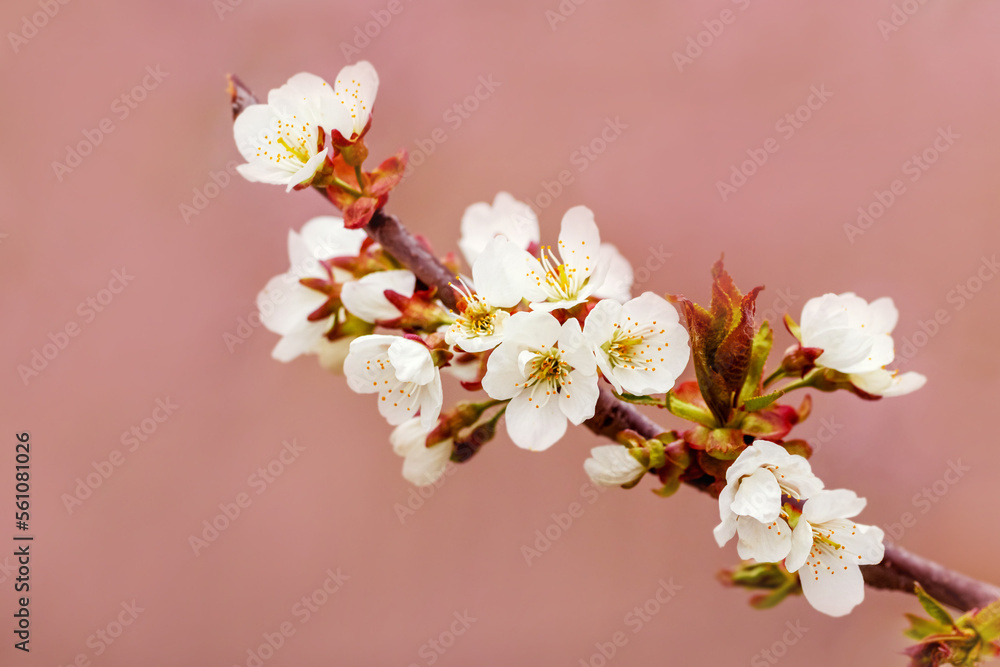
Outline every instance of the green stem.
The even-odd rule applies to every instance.
[[[783,368],[779,367],[764,380],[763,384],[763,388],[765,389],[778,380],[787,376]]]
[[[364,192],[365,186],[364,178],[361,170],[360,165],[355,165],[354,169],[356,177],[360,188]]]
[[[808,373],[801,379],[784,386],[779,389],[786,393],[797,389],[813,387],[815,380],[819,377],[821,372],[819,368],[816,368]]]
[[[336,186],[344,190],[357,197],[363,197],[364,193],[358,190],[344,181],[333,175],[331,184]]]

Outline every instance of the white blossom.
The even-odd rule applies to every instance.
[[[510,315],[504,309],[517,305],[522,298],[517,286],[508,279],[508,270],[511,262],[518,259],[520,250],[503,236],[497,236],[490,241],[476,260],[472,268],[474,291],[459,278],[460,286],[453,286],[465,303],[465,307],[445,334],[446,342],[467,352],[478,353],[494,348],[501,342],[505,323]]]
[[[482,382],[483,388],[492,399],[510,400],[505,415],[508,434],[518,447],[538,451],[546,449],[560,439],[566,431],[567,419],[578,425],[593,416],[598,396],[596,362],[584,339],[578,322],[573,318],[561,325],[555,317],[544,311],[514,313],[506,323],[503,342],[493,351],[487,362],[487,371]]]
[[[522,253],[520,262],[511,264],[512,280],[520,282],[523,295],[531,304],[532,309],[549,311],[561,308],[569,308],[585,301],[597,292],[605,283],[614,255],[606,251],[602,253],[600,235],[591,210],[584,206],[577,206],[568,210],[563,218],[558,243],[558,254],[550,247],[542,247],[537,259],[526,252]]]
[[[863,373],[881,368],[894,359],[894,345],[891,333],[898,320],[898,313],[891,298],[885,296],[870,303],[852,293],[839,294],[827,294],[809,300],[803,308],[800,325],[802,347],[822,348],[823,352],[816,360],[816,364],[845,373]]]
[[[419,414],[421,423],[426,430],[432,428],[436,422],[442,408],[443,396],[440,374],[427,347],[419,342],[402,337],[374,334],[359,337],[351,343],[348,355],[344,362],[344,371],[349,387],[357,393],[378,393],[378,411],[393,425],[399,425]]]
[[[668,392],[687,365],[690,354],[688,333],[680,323],[677,311],[663,298],[651,292],[646,292],[622,305],[611,299],[601,300],[588,315],[582,332],[594,351],[598,367],[617,392],[644,396]]]
[[[233,127],[235,141],[246,163],[236,168],[249,181],[286,185],[288,190],[300,185],[308,185],[332,153],[332,132],[337,131],[347,140],[362,132],[368,121],[378,88],[378,76],[370,63],[363,61],[342,69],[333,88],[321,78],[310,73],[300,73],[290,78],[286,84],[269,92],[267,103],[248,106],[237,118]]]
[[[631,298],[631,289],[634,282],[634,272],[630,262],[620,252],[615,245],[608,243],[602,243],[599,252],[599,261],[606,262],[608,266],[607,274],[604,282],[593,292],[592,297],[603,299],[613,299],[623,303]]]
[[[262,322],[267,329],[283,336],[271,354],[276,360],[287,362],[303,354],[319,354],[326,340],[325,336],[333,325],[337,312],[312,320],[308,319],[328,302],[329,294],[303,285],[299,280],[311,278],[327,283],[346,276],[337,274],[337,268],[331,274],[320,261],[337,257],[357,255],[366,236],[365,231],[345,229],[342,218],[331,216],[321,216],[309,220],[299,232],[289,230],[288,245],[290,267],[288,271],[272,278],[256,298]]]
[[[404,458],[402,474],[407,481],[418,486],[426,486],[434,483],[443,475],[450,460],[452,449],[452,440],[448,439],[428,447],[426,443],[429,430],[423,426],[421,418],[414,418],[397,425],[390,436],[390,441],[396,454]]]
[[[459,246],[469,266],[474,266],[477,259],[492,239],[499,235],[506,237],[515,246],[525,250],[539,241],[539,229],[537,217],[532,209],[526,204],[517,200],[507,192],[498,192],[492,205],[485,202],[478,202],[469,206],[464,212],[461,223],[461,235]]]
[[[805,502],[802,513],[792,534],[791,549],[785,560],[786,570],[798,572],[804,595],[810,604],[819,611],[832,616],[845,616],[864,599],[864,583],[859,565],[880,563],[884,555],[883,532],[880,528],[854,523],[851,519],[865,507],[866,501],[848,489],[818,491]]]
[[[618,486],[631,483],[645,475],[646,468],[634,457],[629,453],[629,449],[621,445],[613,444],[595,447],[591,449],[591,457],[584,462],[584,468],[586,473],[594,483],[606,486]]]
[[[823,483],[812,472],[809,462],[803,457],[789,453],[782,447],[766,440],[757,440],[740,454],[727,471],[727,485],[719,496],[720,523],[713,532],[720,547],[725,545],[735,534],[739,533],[738,552],[741,558],[767,562],[778,562],[787,555],[791,546],[791,531],[782,512],[782,494],[798,499],[806,499],[823,488]]]
[[[885,397],[892,397],[904,395],[920,389],[926,383],[927,379],[924,375],[913,371],[900,374],[896,371],[890,371],[883,368],[861,373],[852,373],[847,376],[853,385],[869,394]]]
[[[365,322],[374,323],[394,320],[403,314],[385,297],[385,291],[392,291],[409,298],[414,292],[416,281],[415,275],[410,270],[400,269],[398,270],[377,271],[366,275],[355,281],[346,282],[341,289],[341,300],[346,310]]]

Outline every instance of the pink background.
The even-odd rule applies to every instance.
[[[578,428],[546,454],[525,453],[500,436],[401,522],[395,508],[411,495],[371,396],[358,396],[308,358],[283,366],[268,357],[277,337],[259,327],[230,353],[223,338],[254,310],[254,297],[270,276],[286,270],[286,231],[330,210],[320,197],[234,179],[219,191],[208,184],[236,158],[223,76],[236,71],[262,95],[302,69],[331,79],[347,60],[340,50],[387,2],[318,3],[245,0],[221,15],[212,2],[133,3],[109,0],[68,3],[15,53],[8,35],[3,46],[0,268],[4,338],[2,507],[12,505],[13,433],[29,430],[33,442],[32,653],[12,650],[13,576],[0,568],[1,664],[68,665],[81,653],[95,665],[238,665],[285,621],[296,629],[265,665],[601,664],[597,646],[623,630],[628,641],[608,664],[770,664],[761,653],[796,623],[807,631],[795,644],[777,648],[789,665],[902,665],[904,613],[919,610],[913,597],[874,591],[849,620],[823,618],[798,597],[766,613],[749,608],[746,593],[717,585],[715,573],[738,561],[734,548],[714,544],[715,504],[689,488],[663,501],[645,484],[630,492],[611,490],[589,505],[581,463],[597,439]],[[563,211],[582,202],[593,208],[605,236],[641,267],[659,251],[673,255],[641,288],[707,299],[709,266],[721,253],[743,289],[763,283],[762,310],[785,298],[796,317],[809,296],[852,290],[869,299],[891,294],[900,309],[897,350],[940,310],[946,320],[900,367],[923,371],[931,380],[918,394],[868,405],[849,395],[817,396],[816,412],[797,432],[823,444],[812,463],[829,487],[848,486],[870,499],[862,520],[888,527],[910,511],[916,522],[898,541],[972,575],[998,582],[996,402],[1000,357],[995,344],[1000,285],[988,263],[1000,246],[998,6],[984,0],[927,3],[886,39],[877,25],[894,12],[891,2],[584,2],[552,29],[545,11],[558,11],[558,0],[496,4],[403,0],[403,9],[355,56],[373,61],[382,79],[369,146],[378,159],[444,128],[447,137],[393,196],[388,208],[443,252],[453,249],[463,208],[504,189],[533,202],[564,168],[574,181],[541,215],[544,239],[554,240]],[[253,503],[197,557],[187,539],[243,491]],[[771,136],[780,149],[724,203],[715,186]],[[853,243],[844,228],[898,177],[907,190]],[[116,449],[125,462],[71,513],[61,499]],[[71,321],[81,329],[38,376],[23,382],[17,370]],[[530,567],[521,552],[575,501],[586,509]],[[166,398],[181,406],[133,453],[119,439]],[[726,8],[734,20],[681,72],[672,57]],[[56,175],[53,165],[107,117],[115,127],[71,173]],[[305,624],[292,606],[323,584],[328,567],[350,578]],[[917,181],[904,172],[904,164],[949,127],[960,136]],[[247,478],[276,459],[286,438],[306,448],[259,496]],[[501,84],[457,129],[445,122],[444,112],[474,92],[481,75]],[[616,118],[628,127],[584,170],[570,156]],[[813,85],[833,94],[790,138],[774,125],[806,101]],[[133,600],[145,610],[100,656],[93,636]],[[625,615],[653,597],[661,579],[683,588],[636,632]],[[94,317],[77,310],[122,268],[135,279]],[[170,74],[123,118],[113,103],[142,82],[148,65]],[[35,0],[11,0],[0,7],[2,32],[18,32],[39,8]],[[465,611],[476,620],[441,656],[426,646]],[[932,502],[913,497],[942,479],[951,461],[971,468],[953,486],[940,481]],[[180,210],[208,187],[207,206],[186,223]],[[970,281],[979,290],[968,300],[952,290]]]

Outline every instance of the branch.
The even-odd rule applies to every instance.
[[[964,611],[985,607],[1000,597],[1000,587],[973,579],[887,542],[882,563],[861,567],[866,584],[874,588],[915,593],[914,584],[919,583],[931,595],[943,603]],[[409,269],[427,286],[437,288],[437,297],[449,308],[456,308],[456,296],[450,285],[453,275],[421,242],[407,231],[396,217],[378,210],[365,230],[398,261]],[[660,426],[631,406],[616,399],[610,391],[601,385],[594,416],[584,423],[595,434],[614,439],[622,430],[631,429],[645,438],[653,438],[667,430]],[[229,91],[234,119],[248,106],[258,103],[256,97],[235,75],[228,75]],[[687,484],[705,492],[707,485],[704,480],[687,480]]]

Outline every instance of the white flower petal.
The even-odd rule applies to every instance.
[[[646,470],[629,452],[628,448],[620,445],[603,445],[591,449],[591,457],[584,462],[584,470],[593,482],[607,486],[618,486],[630,483],[644,475]]]
[[[800,569],[806,562],[813,547],[814,536],[812,526],[804,517],[800,517],[799,521],[792,533],[790,550],[785,559],[785,567],[790,572],[794,572]]]
[[[631,264],[618,250],[613,244],[605,243],[600,245],[599,256],[599,262],[607,266],[607,274],[603,281],[594,291],[592,296],[603,299],[609,298],[624,302],[631,298],[631,290],[634,280],[634,273]]]
[[[421,424],[428,429],[432,429],[437,423],[443,404],[443,390],[439,372],[435,371],[434,377],[432,381],[421,387],[421,393],[419,403]]]
[[[864,373],[853,373],[849,375],[850,382],[863,391],[876,396],[891,397],[904,395],[920,389],[928,379],[920,373],[910,372],[899,374],[895,371],[890,371],[881,368]]]
[[[823,353],[817,360],[817,364],[845,373],[861,373],[877,369],[891,362],[894,356],[893,343],[890,333],[898,319],[898,313],[891,299],[886,297],[876,300],[870,304],[853,293],[828,294],[808,300],[803,309],[800,326],[803,346],[823,349]]]
[[[413,418],[395,427],[391,433],[389,439],[395,453],[400,456],[406,456],[413,450],[419,448],[426,448],[426,438],[429,433],[421,424],[419,418]]]
[[[396,377],[400,382],[413,383],[419,385],[424,385],[432,382],[437,373],[434,362],[427,347],[415,341],[399,337],[389,346],[387,351],[388,357],[394,368]]]
[[[501,344],[491,354],[487,361],[487,371],[483,377],[482,384],[484,390],[493,400],[504,400],[511,399],[520,392],[526,379],[518,362],[518,358],[522,350],[515,345]]]
[[[739,515],[752,517],[763,523],[769,523],[778,518],[781,508],[781,489],[773,473],[768,469],[760,468],[747,477],[742,479],[734,497],[731,507],[732,511]]]
[[[361,133],[368,122],[376,98],[379,85],[379,78],[375,69],[368,61],[360,61],[352,65],[348,65],[341,69],[337,76],[334,88],[334,97],[344,110],[336,116],[336,125],[330,126],[329,130],[337,129],[345,139],[351,139],[352,135]]]
[[[341,293],[341,301],[346,309],[361,320],[371,323],[396,319],[402,314],[385,296],[384,291],[390,290],[408,297],[413,295],[416,280],[414,274],[407,270],[390,270],[367,274],[358,280],[344,284]]]
[[[847,489],[823,490],[813,496],[804,504],[802,516],[814,525],[821,524],[836,518],[851,518],[860,513],[865,507],[867,502],[865,498],[858,497],[856,493]]]
[[[521,288],[522,282],[520,276],[527,273],[526,265],[531,258],[527,252],[511,243],[504,236],[498,236],[488,243],[473,265],[473,283],[478,294],[492,307],[511,308],[519,303],[523,296]]]
[[[272,351],[272,359],[283,362],[288,362],[302,355],[316,353],[324,335],[332,325],[332,319],[328,319],[314,322],[305,322],[299,327],[285,334]]]
[[[468,207],[462,216],[459,246],[469,265],[473,267],[477,259],[491,239],[498,235],[503,235],[517,248],[527,250],[530,245],[539,241],[539,230],[537,218],[529,206],[513,198],[508,192],[498,192],[492,205],[485,202],[479,202]]]
[[[784,520],[779,518],[767,523],[763,523],[751,517],[741,515],[736,522],[739,538],[737,548],[739,556],[744,559],[753,559],[759,562],[778,562],[787,556],[791,547],[792,531]]]
[[[581,280],[591,274],[598,263],[601,246],[599,231],[595,221],[593,212],[585,206],[575,206],[567,211],[563,216],[558,243],[559,254],[564,265],[576,272]]]
[[[578,425],[594,416],[599,393],[598,383],[596,374],[586,374],[580,371],[572,371],[569,375],[569,382],[563,385],[558,396],[558,402],[563,413],[573,424]]]
[[[406,480],[417,486],[426,486],[434,483],[443,475],[449,462],[452,451],[452,441],[449,439],[429,447],[421,446],[410,450],[405,457],[402,474]]]
[[[361,247],[367,236],[365,229],[347,229],[342,218],[337,216],[319,216],[311,219],[303,226],[300,233],[303,241],[312,255],[317,259],[323,260],[339,257],[355,257],[360,253]]]
[[[825,550],[820,550],[818,556],[812,556],[808,564],[802,567],[799,572],[803,593],[810,605],[822,613],[835,617],[844,616],[864,600],[864,582],[859,567],[853,563],[846,565],[834,555]]]
[[[331,341],[325,337],[321,337],[319,341],[316,352],[319,357],[319,363],[325,369],[331,372],[343,374],[343,365],[350,348],[350,344],[356,337],[346,337]]]
[[[284,335],[307,325],[309,315],[325,304],[328,298],[325,294],[301,285],[294,277],[288,274],[282,274],[272,278],[256,298],[262,324],[270,331]]]
[[[557,401],[548,401],[543,405],[530,400],[527,392],[522,392],[513,398],[506,409],[505,418],[508,433],[511,439],[518,447],[534,451],[542,451],[547,449],[564,436],[567,429],[567,419],[560,409]]]

